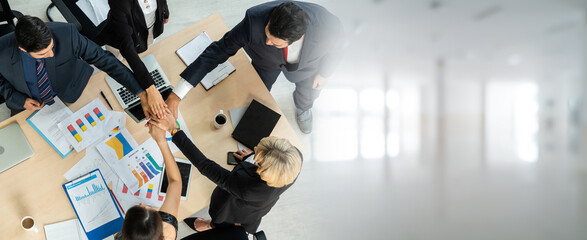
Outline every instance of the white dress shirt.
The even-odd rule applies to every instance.
[[[138,0],[138,2],[140,6],[145,17],[146,24],[147,28],[151,28],[154,24],[156,20],[156,15],[157,4],[156,0]]]

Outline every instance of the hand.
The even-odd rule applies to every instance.
[[[157,126],[157,127],[169,132],[175,128],[179,128],[178,127],[176,123],[176,120],[171,113],[169,109],[166,109],[166,115],[161,119],[151,119],[147,124],[147,126],[153,125]]]
[[[164,25],[165,24],[169,22],[169,18],[165,19],[163,21]]]
[[[239,162],[242,161],[245,156],[247,156],[253,152],[247,150],[243,149],[244,150],[240,150],[232,154],[234,155],[234,156]]]
[[[178,105],[181,100],[173,91],[168,97],[166,101],[166,103],[174,118],[177,118],[178,116]]]
[[[155,86],[156,85],[152,85],[146,90],[147,94],[147,101],[150,112],[158,118],[160,119],[164,117],[165,113],[165,108],[167,108],[167,103],[166,105],[160,93]]]
[[[157,142],[166,142],[167,140],[166,141],[165,131],[162,129],[153,124],[149,124],[149,132],[153,139]]]
[[[27,98],[23,106],[26,110],[30,110],[32,111],[39,110],[43,107],[43,103],[31,98]]]
[[[312,87],[313,88],[318,90],[322,89],[324,85],[328,82],[328,79],[323,77],[319,74],[317,74],[314,79],[314,81]]]
[[[144,91],[140,93],[139,92],[138,97],[139,97],[141,102],[141,106],[142,108],[146,119],[150,119],[151,115],[150,109],[148,103],[148,99],[147,95],[145,91]]]

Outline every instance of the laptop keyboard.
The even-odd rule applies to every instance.
[[[135,100],[139,98],[124,87],[120,87],[122,88],[117,89],[117,91],[120,96],[124,102],[124,103],[128,105],[135,101]],[[158,69],[156,69],[152,71],[151,70],[150,74],[155,83],[156,88],[159,88],[165,84],[165,82],[162,77]]]

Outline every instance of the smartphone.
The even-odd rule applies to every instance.
[[[235,158],[233,154],[236,152],[228,152],[227,159],[227,164],[232,165],[237,165],[238,163]]]

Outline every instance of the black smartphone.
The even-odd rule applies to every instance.
[[[237,165],[238,163],[235,158],[233,154],[236,152],[228,152],[227,159],[227,164],[232,165]]]

